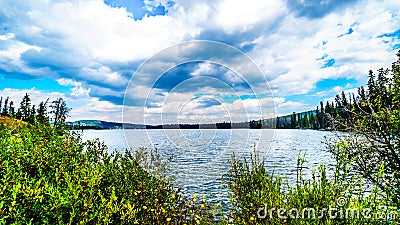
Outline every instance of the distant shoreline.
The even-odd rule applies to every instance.
[[[275,124],[271,123],[262,122],[262,120],[257,121],[253,120],[249,122],[243,122],[231,123],[227,122],[212,124],[177,124],[155,125],[149,125],[137,124],[123,123],[111,122],[96,120],[80,120],[82,121],[68,122],[67,121],[67,125],[74,130],[105,130],[132,129],[147,129],[151,130],[170,129],[189,129],[211,129],[248,129],[293,129],[312,130],[329,131],[332,129],[323,129],[301,128],[287,128],[277,127]]]

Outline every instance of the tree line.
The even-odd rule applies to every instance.
[[[375,71],[369,70],[366,87],[362,86],[357,89],[356,93],[346,93],[343,91],[335,96],[334,101],[322,102],[312,111],[297,113],[276,118],[276,128],[292,128],[325,129],[330,130],[347,131],[338,136],[337,140],[329,142],[328,147],[335,157],[337,162],[341,162],[343,167],[347,170],[354,172],[371,183],[378,187],[385,193],[385,197],[390,200],[398,207],[400,207],[400,85],[400,51],[398,51],[396,61],[392,63],[391,68],[382,68]]]
[[[397,75],[394,73],[396,68],[395,67],[391,69],[379,69],[376,75],[371,69],[368,74],[368,78],[367,87],[362,86],[358,88],[357,93],[346,93],[343,91],[335,96],[334,101],[326,101],[326,103],[321,101],[319,106],[314,110],[299,113],[293,112],[293,114],[279,117],[276,118],[276,128],[303,129],[311,129],[348,130],[352,125],[353,117],[362,113],[370,114],[384,108],[393,108],[394,104],[393,99],[399,98],[396,91],[399,87]],[[392,65],[397,66],[398,61]],[[397,56],[400,56],[398,52]]]
[[[49,98],[44,101],[41,101],[38,106],[32,104],[30,96],[26,93],[23,97],[19,107],[20,108],[16,108],[14,102],[8,97],[4,98],[0,96],[0,115],[15,118],[29,123],[33,123],[36,121],[40,123],[47,124],[51,123],[58,127],[63,126],[70,110],[67,106],[66,102],[62,98],[58,98],[55,100],[50,102]]]

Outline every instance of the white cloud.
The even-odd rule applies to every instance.
[[[8,33],[4,35],[0,35],[0,41],[6,41],[11,39],[15,37],[15,34],[11,33]]]
[[[71,95],[75,97],[89,97],[90,89],[91,88],[85,89],[81,86],[77,86],[79,87],[73,87],[71,90]]]
[[[285,4],[283,1],[275,0],[263,1],[265,0],[249,0],[245,2],[238,0],[223,0],[215,3],[216,9],[212,23],[217,25],[221,29],[222,29],[229,34],[236,32],[245,32],[251,30],[255,28],[254,26],[261,22],[264,26],[264,29],[269,29],[273,26],[276,21],[286,13]]]
[[[60,85],[67,86],[81,86],[82,84],[81,82],[73,81],[75,80],[64,78],[60,78],[62,79],[58,79],[57,81]]]
[[[379,35],[396,32],[400,26],[399,14],[400,2],[395,0],[357,2],[319,18],[298,17],[283,1],[274,1],[251,0],[246,2],[229,0],[213,1],[177,1],[175,5],[167,8],[168,14],[164,16],[145,17],[141,20],[135,21],[125,8],[110,8],[102,0],[85,1],[81,0],[61,1],[36,0],[29,1],[16,0],[0,2],[0,14],[6,18],[8,31],[0,35],[0,69],[8,74],[6,79],[15,74],[40,77],[44,76],[56,79],[60,85],[72,86],[70,94],[59,94],[74,101],[77,97],[81,97],[89,102],[86,109],[79,104],[80,114],[85,109],[95,113],[96,104],[109,108],[121,109],[96,98],[89,98],[90,95],[102,97],[106,96],[123,97],[122,91],[130,78],[126,76],[140,62],[168,46],[200,37],[214,38],[227,41],[238,47],[253,46],[248,53],[260,67],[274,89],[274,95],[281,98],[277,106],[277,112],[285,112],[298,107],[297,111],[310,106],[298,102],[284,101],[285,97],[296,94],[310,94],[320,80],[343,78],[354,79],[361,84],[365,83],[368,70],[389,66],[395,57],[392,47],[400,42],[396,37],[387,37]],[[231,59],[232,71],[246,71],[246,81],[258,87],[259,77],[252,76],[254,68],[250,67],[238,59]],[[166,109],[174,110],[183,103],[178,101],[191,99],[194,93],[183,93],[172,101],[175,105],[165,105]],[[148,84],[144,78],[135,89],[134,97],[139,101],[147,98],[147,93],[142,92]],[[254,106],[250,99],[225,106],[234,114],[245,105]],[[324,90],[314,94],[321,97],[349,88],[339,86],[329,90]],[[212,73],[212,67],[202,63],[196,72],[192,72],[194,76],[204,73]],[[228,94],[231,90],[223,91],[206,86],[201,90],[208,94]],[[224,73],[225,80],[235,83],[240,82],[240,77],[232,73]],[[150,5],[167,5],[167,0],[145,2]],[[330,67],[322,68],[328,59],[334,59],[335,63]],[[32,89],[32,95],[54,95]],[[186,110],[200,113],[194,103]],[[168,59],[154,64],[154,72],[162,63],[169,63]],[[180,57],[179,53],[170,52],[169,58]],[[139,115],[142,109],[135,107],[133,115]],[[223,110],[214,105],[209,112]],[[136,62],[135,66],[129,67],[130,62]],[[353,33],[346,35],[351,27]],[[107,111],[106,115],[115,115]]]
[[[384,43],[379,35],[396,31],[400,25],[399,21],[391,17],[396,15],[389,12],[395,9],[385,8],[385,3],[367,2],[358,2],[354,8],[349,8],[339,13],[332,13],[318,20],[316,19],[299,18],[291,15],[284,18],[278,32],[259,40],[259,45],[249,53],[261,67],[267,77],[271,79],[271,85],[275,88],[274,93],[279,96],[287,96],[295,94],[306,94],[313,90],[318,81],[325,79],[354,78],[362,84],[366,82],[366,75],[369,69],[376,69],[389,66],[394,59],[394,53],[390,49],[392,43]],[[326,60],[316,60],[324,56],[334,59],[335,63],[332,67],[322,68]],[[347,33],[351,27],[354,33],[340,37],[341,34]]]

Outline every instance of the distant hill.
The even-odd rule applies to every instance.
[[[130,129],[145,129],[146,127],[145,125],[137,124],[124,123],[112,122],[97,120],[78,120],[80,121],[68,122],[67,121],[67,125],[72,127],[74,129],[123,129],[121,128]]]

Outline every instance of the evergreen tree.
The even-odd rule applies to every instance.
[[[321,110],[320,115],[320,128],[325,129],[325,114],[324,105],[322,101],[321,100],[320,105],[321,109],[319,110]]]
[[[292,116],[291,114],[291,128],[294,129],[296,128],[296,112],[293,112]]]
[[[71,109],[67,108],[66,102],[61,98],[56,99],[58,100],[53,101],[51,106],[52,110],[51,112],[53,115],[53,121],[55,126],[58,127],[64,126],[66,119],[70,110]]]
[[[31,112],[31,101],[29,95],[26,93],[22,100],[20,104],[20,108],[19,109],[21,117],[22,120],[25,121],[29,120]]]
[[[302,121],[303,124],[302,125],[303,128],[308,128],[309,126],[308,118],[307,113],[304,113],[304,115]]]
[[[22,119],[22,113],[20,108],[19,107],[15,115],[16,120],[17,119]]]
[[[317,129],[321,127],[321,116],[319,108],[319,106],[317,106],[316,111],[316,119],[318,124],[318,128],[313,128],[316,129]]]
[[[341,102],[341,106],[344,108],[347,108],[349,104],[344,91],[342,91],[341,94],[341,99],[340,97]]]
[[[9,102],[8,104],[9,98],[8,96],[5,100],[3,108],[1,115],[6,116],[8,115],[8,108],[9,104],[8,106]]]
[[[353,98],[353,104],[359,107],[353,107],[349,118],[344,118],[351,134],[345,137],[342,145],[333,144],[342,152],[333,152],[337,155],[346,155],[353,166],[351,170],[356,172],[373,184],[385,191],[387,197],[393,200],[394,203],[400,206],[400,157],[400,135],[400,76],[400,50],[397,55],[399,59],[392,64],[391,70],[387,69],[379,69],[377,78],[372,70],[369,71],[368,78],[368,85],[366,94],[363,87],[359,88],[357,98]],[[339,98],[335,99],[338,107],[344,104],[343,95],[339,104],[338,102]]]
[[[10,101],[9,108],[9,114],[11,117],[15,117],[15,111],[14,102],[12,101]]]
[[[352,109],[359,107],[358,106],[356,98],[354,93],[353,92],[351,96],[352,102]]]
[[[47,123],[49,119],[47,113],[47,105],[49,100],[48,98],[45,102],[41,101],[38,107],[37,112],[37,121],[43,123]]]
[[[391,91],[392,101],[392,109],[396,110],[400,110],[400,50],[397,54],[398,59],[396,62],[392,63],[392,87]]]
[[[358,93],[359,101],[365,102],[366,104],[367,100],[367,97],[365,93],[365,90],[363,86],[362,86],[358,88]]]
[[[368,84],[367,82],[368,88],[368,99],[369,103],[375,104],[373,103],[375,103],[377,91],[376,90],[375,75],[372,70],[369,71],[368,80]]]
[[[32,123],[33,123],[36,116],[36,112],[35,105],[32,105],[32,107],[30,111],[29,117],[27,122]]]
[[[389,72],[389,69],[384,69],[382,68],[378,70],[378,74],[376,82],[376,90],[378,91],[377,96],[378,98],[376,104],[380,107],[390,107],[391,103],[390,97],[388,91],[389,80],[388,76]]]
[[[303,128],[302,124],[302,120],[301,113],[299,113],[297,114],[298,118],[297,121],[298,125],[296,125],[300,128]]]

